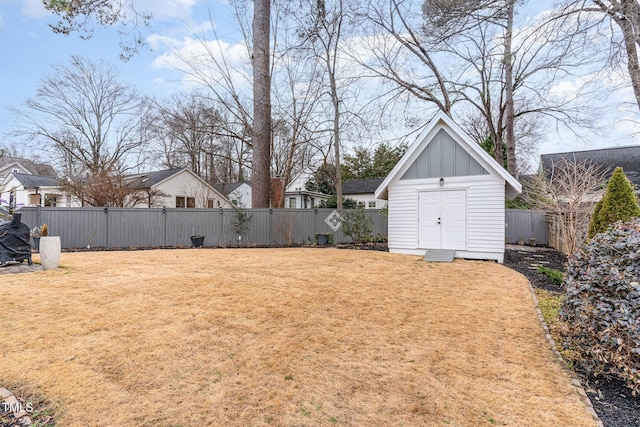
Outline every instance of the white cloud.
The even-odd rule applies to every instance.
[[[134,6],[138,11],[146,13],[151,13],[155,19],[161,20],[172,19],[187,19],[191,14],[192,9],[196,4],[198,0],[135,0]]]
[[[25,16],[29,18],[41,18],[50,14],[50,13],[44,6],[41,0],[22,0],[22,11]]]
[[[233,44],[220,40],[200,40],[191,36],[179,38],[158,35],[154,34],[146,40],[154,51],[161,52],[152,62],[151,67],[156,70],[170,70],[180,73],[179,79],[185,87],[191,87],[201,85],[213,85],[220,80],[222,75],[219,67],[228,67],[233,82],[237,89],[248,88],[247,77],[250,63],[246,46],[237,43]],[[167,82],[156,82],[160,84]]]

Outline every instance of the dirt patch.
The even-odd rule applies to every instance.
[[[53,401],[62,426],[134,425],[143,426],[205,425],[306,426],[329,425],[516,425],[593,426],[594,422],[562,367],[552,353],[538,322],[527,281],[509,269],[492,262],[456,260],[452,263],[426,263],[417,257],[373,251],[298,249],[196,249],[176,251],[62,253],[60,270],[33,273],[26,282],[20,275],[8,276],[0,284],[3,296],[0,300],[0,383],[25,383]]]

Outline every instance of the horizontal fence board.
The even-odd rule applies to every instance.
[[[239,211],[232,209],[187,209],[153,208],[147,209],[125,208],[82,208],[26,207],[21,209],[22,221],[31,228],[46,223],[52,235],[60,236],[63,248],[105,247],[109,248],[191,246],[191,236],[204,235],[204,246],[222,247],[235,246],[263,246],[314,243],[316,233],[331,233],[336,243],[351,242],[350,237],[343,234],[342,228],[334,232],[325,220],[335,209],[248,209],[242,210],[251,218],[247,222],[247,231],[240,241],[236,231]],[[364,210],[372,222],[372,235],[387,237],[387,218],[377,210]]]

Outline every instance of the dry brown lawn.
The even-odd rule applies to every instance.
[[[0,277],[0,385],[24,384],[53,402],[61,426],[326,426],[337,425],[360,426],[591,426],[595,424],[544,337],[526,278],[496,263],[458,260],[451,264],[426,263],[417,257],[377,252],[312,249],[205,249],[122,252],[63,253],[60,270]]]

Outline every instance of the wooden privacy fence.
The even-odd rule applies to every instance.
[[[241,211],[251,218],[246,224],[246,233],[239,241],[235,225],[239,211],[232,209],[181,209],[159,208],[144,209],[132,208],[60,208],[26,207],[20,210],[22,221],[31,228],[46,223],[52,235],[60,236],[63,248],[103,247],[107,248],[191,246],[191,236],[204,235],[204,246],[262,246],[314,242],[316,233],[332,233],[336,242],[349,242],[350,238],[344,235],[341,228],[334,232],[325,220],[335,210],[331,209],[248,209]],[[372,235],[387,236],[387,218],[376,210],[365,210],[373,225]]]
[[[549,233],[545,211],[512,209],[505,209],[506,235],[506,243],[513,244],[521,244],[530,245],[533,243],[532,239],[535,239],[535,245],[548,245],[549,241],[548,237]]]

